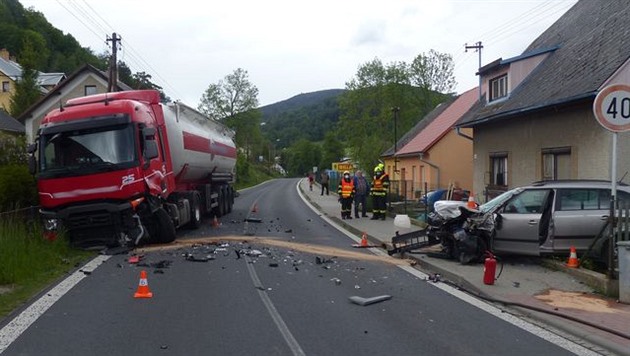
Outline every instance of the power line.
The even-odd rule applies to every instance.
[[[59,5],[60,5],[87,29],[96,36],[101,41],[103,37],[107,38],[107,33],[115,32],[114,28],[109,23],[106,19],[102,16],[91,6],[84,0],[82,0],[83,5],[73,1],[69,1],[69,3],[74,10],[74,11],[64,5],[60,0],[56,0]],[[145,60],[142,57],[127,40],[123,40],[123,54],[129,54],[129,58],[134,65],[140,69],[137,71],[150,72],[150,71],[144,68],[148,67],[155,76],[160,79],[160,80],[164,86],[169,88],[172,92],[181,97],[177,90],[166,80]],[[99,35],[95,28],[99,31],[103,33],[103,35]],[[86,21],[92,24],[92,26],[88,25]],[[110,27],[108,32],[105,27]],[[95,15],[93,17],[90,12]],[[104,44],[108,44],[106,40]]]

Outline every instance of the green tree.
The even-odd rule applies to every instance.
[[[203,94],[198,110],[211,118],[224,123],[236,132],[235,140],[237,145],[245,149],[248,159],[256,158],[262,151],[262,137],[260,129],[260,123],[261,113],[257,110],[258,102],[258,88],[248,80],[248,71],[238,68],[217,83],[209,86]]]
[[[317,144],[305,139],[300,139],[293,145],[283,152],[283,158],[288,163],[286,168],[289,174],[293,176],[303,176],[314,169],[312,168],[318,165],[321,161],[322,156],[321,147]]]
[[[355,76],[345,84],[347,90],[340,98],[339,102],[341,113],[339,124],[342,139],[346,144],[348,154],[361,168],[371,169],[379,159],[380,155],[438,104],[448,96],[434,89],[452,90],[454,83],[452,71],[438,72],[436,68],[452,68],[452,61],[449,56],[432,51],[428,55],[420,54],[411,65],[404,62],[395,62],[385,65],[377,58],[360,66]],[[394,118],[394,108],[399,108],[398,115]]]
[[[457,84],[454,75],[454,64],[451,55],[438,52],[434,50],[430,50],[428,54],[421,53],[414,59],[409,67],[410,79],[412,85],[432,91],[443,93],[448,93],[452,92]]]
[[[319,164],[319,168],[322,169],[331,168],[333,162],[339,162],[343,158],[344,154],[344,147],[341,140],[339,139],[337,130],[331,130],[326,133],[324,139],[322,149],[322,158]]]
[[[15,86],[16,89],[10,100],[10,105],[9,112],[11,116],[18,117],[40,98],[39,86],[37,82],[37,72],[34,66],[37,61],[37,55],[30,40],[26,38],[23,43],[22,51],[20,52],[19,61],[21,63],[22,71],[22,77],[16,81]]]

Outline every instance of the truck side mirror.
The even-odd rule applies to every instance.
[[[29,153],[28,160],[28,166],[29,172],[31,175],[35,175],[37,171],[37,161],[35,157],[35,153],[37,149],[37,144],[36,143],[28,145],[27,149],[28,155]]]

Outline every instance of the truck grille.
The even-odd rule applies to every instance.
[[[94,212],[72,215],[66,220],[67,228],[71,230],[76,229],[80,229],[99,226],[107,226],[113,224],[112,220],[112,216],[110,212],[104,211],[94,211]]]

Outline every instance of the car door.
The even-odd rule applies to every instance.
[[[595,238],[600,232],[608,219],[610,202],[610,190],[598,188],[560,188],[557,192],[557,197],[553,217],[552,244],[554,253],[561,252],[570,252],[570,247],[574,247],[579,251],[584,251],[589,247]]]
[[[506,202],[498,212],[498,218],[500,222],[496,228],[496,232],[493,242],[493,247],[494,251],[529,255],[539,255],[541,242],[539,234],[540,230],[540,223],[543,211],[551,195],[549,189],[526,189]]]

